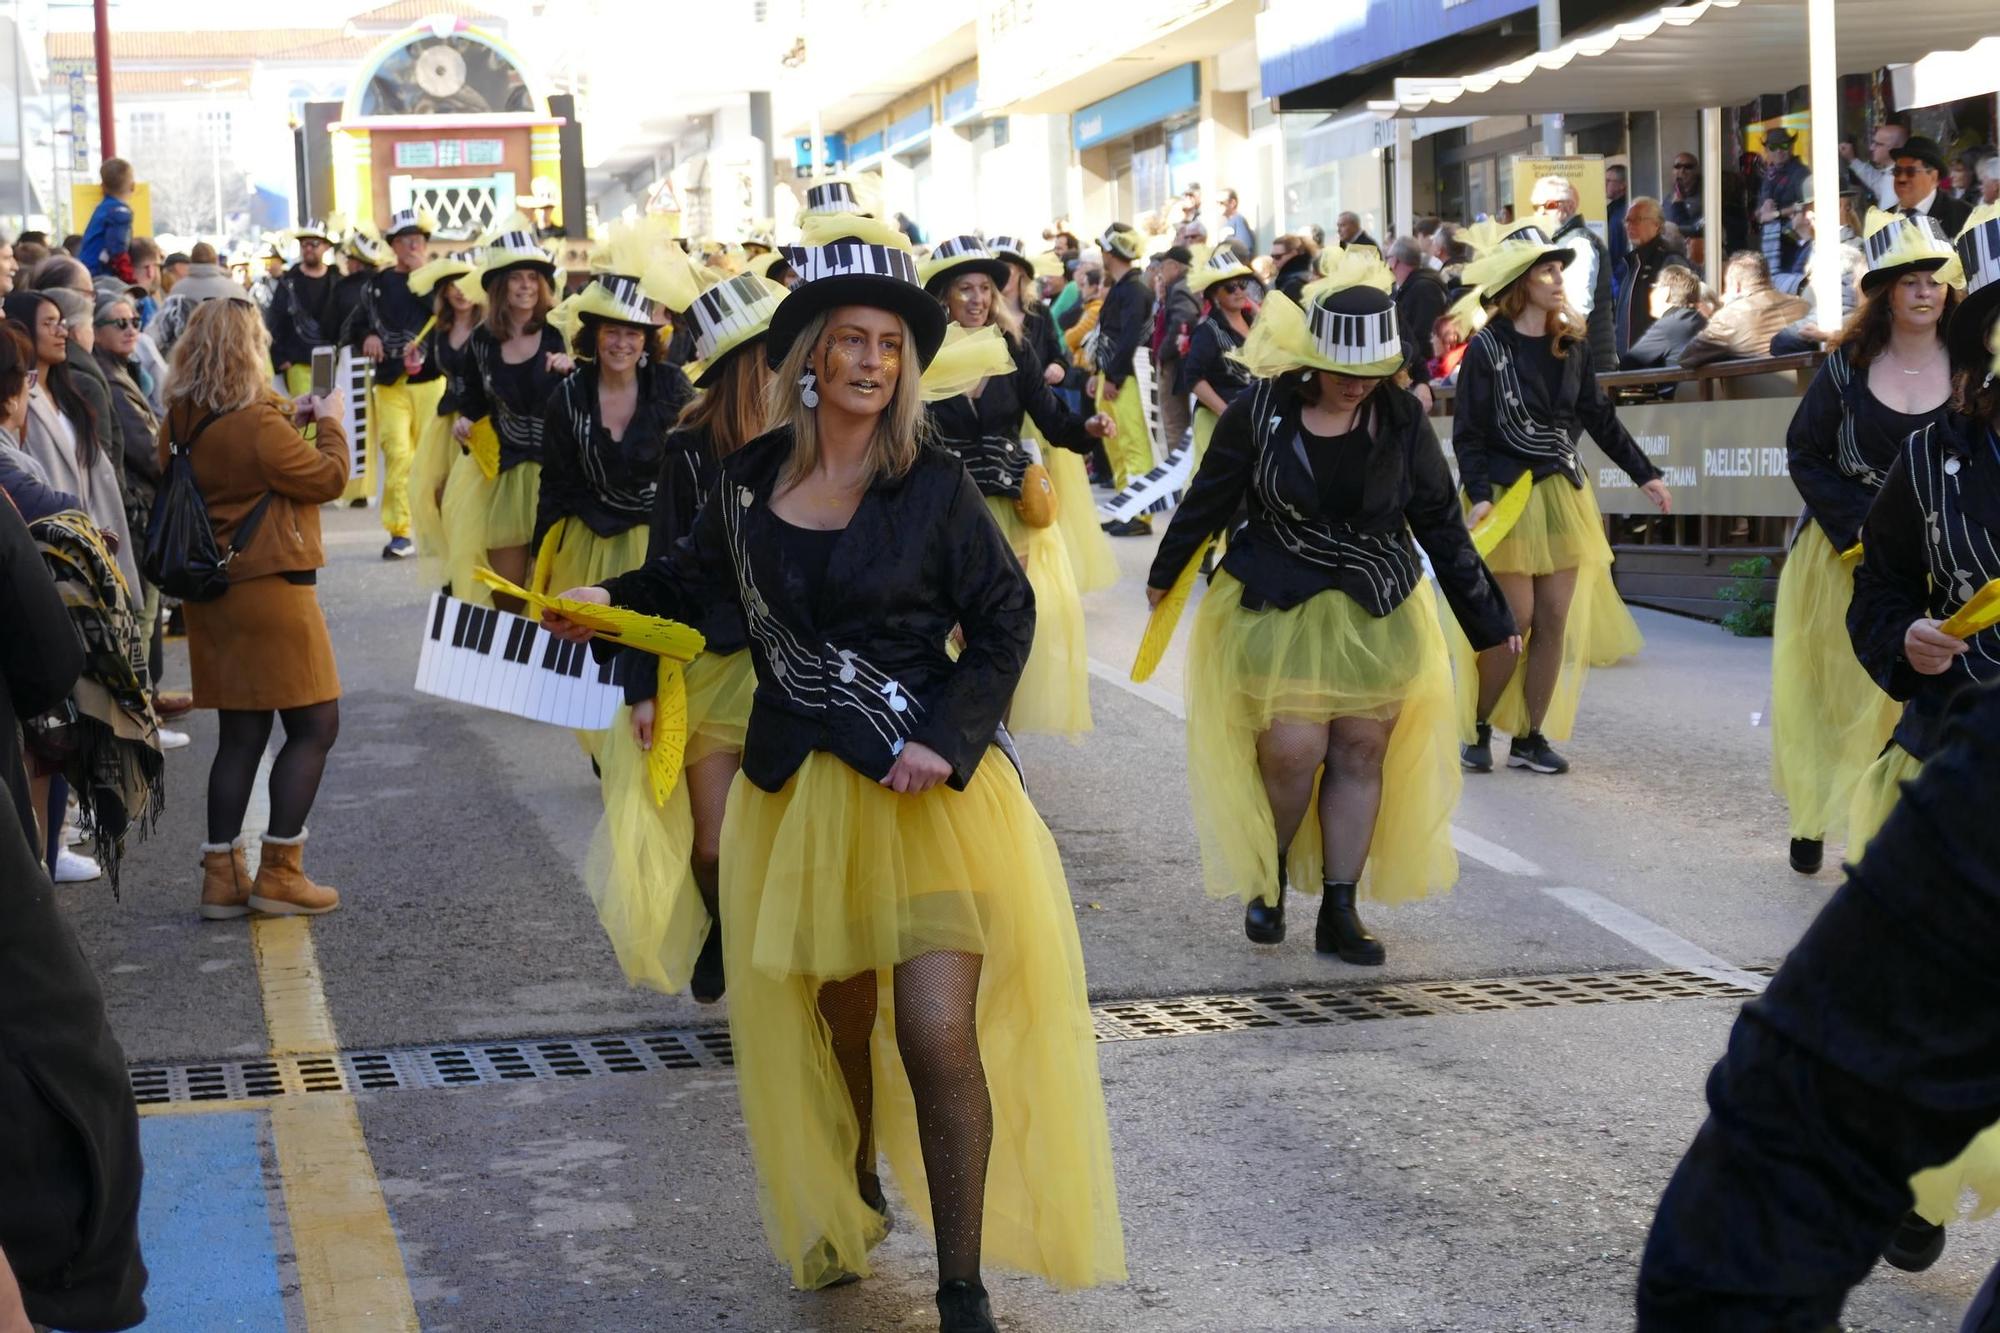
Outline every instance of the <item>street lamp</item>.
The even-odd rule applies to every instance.
[[[209,95],[209,104],[212,114],[209,130],[211,139],[216,241],[219,247],[226,240],[220,173],[220,131],[221,119],[216,94],[219,90],[236,84],[240,80],[232,78],[205,81],[189,78],[183,80],[185,86],[205,90]]]

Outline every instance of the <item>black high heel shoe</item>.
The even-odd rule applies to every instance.
[[[1246,906],[1244,917],[1244,928],[1246,936],[1252,943],[1274,945],[1282,942],[1286,934],[1285,911],[1285,896],[1287,885],[1284,854],[1281,850],[1278,860],[1278,884],[1275,904],[1266,903],[1262,897],[1253,898]]]
[[[1000,1333],[991,1311],[988,1295],[982,1284],[975,1280],[951,1279],[941,1283],[937,1295],[940,1318],[940,1333]]]
[[[1315,947],[1317,952],[1335,954],[1343,961],[1356,965],[1371,966],[1381,965],[1385,961],[1386,951],[1382,943],[1366,930],[1356,911],[1357,885],[1328,881],[1323,884],[1324,893],[1316,924]]]

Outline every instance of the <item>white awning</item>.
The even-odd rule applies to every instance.
[[[1372,109],[1400,117],[1451,115],[1491,116],[1679,109],[1740,104],[1764,93],[1781,92],[1808,82],[1807,0],[1699,0],[1691,4],[1666,6],[1641,18],[1584,34],[1554,49],[1457,79],[1396,79],[1394,101],[1370,104]],[[1887,65],[1915,62],[1935,51],[1959,51],[1990,35],[1996,26],[1995,0],[1836,0],[1839,73],[1865,73]]]
[[[1940,105],[1947,102],[2000,93],[2000,36],[1987,38],[1966,51],[1940,51],[1910,65],[1891,69],[1891,77],[1896,106],[1903,110]]]

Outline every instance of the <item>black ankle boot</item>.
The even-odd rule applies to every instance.
[[[1380,965],[1385,961],[1386,952],[1382,944],[1366,930],[1356,911],[1356,884],[1325,881],[1315,934],[1316,952],[1334,954],[1349,964],[1369,966]]]
[[[1883,1254],[1884,1262],[1906,1272],[1922,1272],[1931,1267],[1942,1254],[1946,1239],[1946,1227],[1928,1222],[1914,1210],[1906,1214]]]
[[[991,1311],[988,1295],[982,1284],[975,1280],[951,1279],[941,1283],[937,1295],[937,1302],[940,1314],[940,1333],[999,1333]]]
[[[692,970],[689,986],[690,994],[698,1003],[711,1004],[721,999],[727,989],[722,949],[720,920],[712,920],[710,929]]]
[[[1253,898],[1245,908],[1244,927],[1246,937],[1253,943],[1273,945],[1283,942],[1286,934],[1284,903],[1287,884],[1284,853],[1281,849],[1278,859],[1278,884],[1275,904],[1267,904],[1262,897]]]
[[[1823,866],[1823,839],[1792,838],[1789,843],[1789,861],[1792,869],[1801,874],[1808,875],[1816,874]]]

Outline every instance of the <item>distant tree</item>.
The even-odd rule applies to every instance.
[[[151,146],[134,162],[140,179],[150,185],[154,232],[179,236],[210,235],[215,231],[215,178],[213,154],[201,133],[184,131]],[[249,176],[225,155],[221,164],[221,202],[225,214],[244,212],[251,204],[252,192]]]

